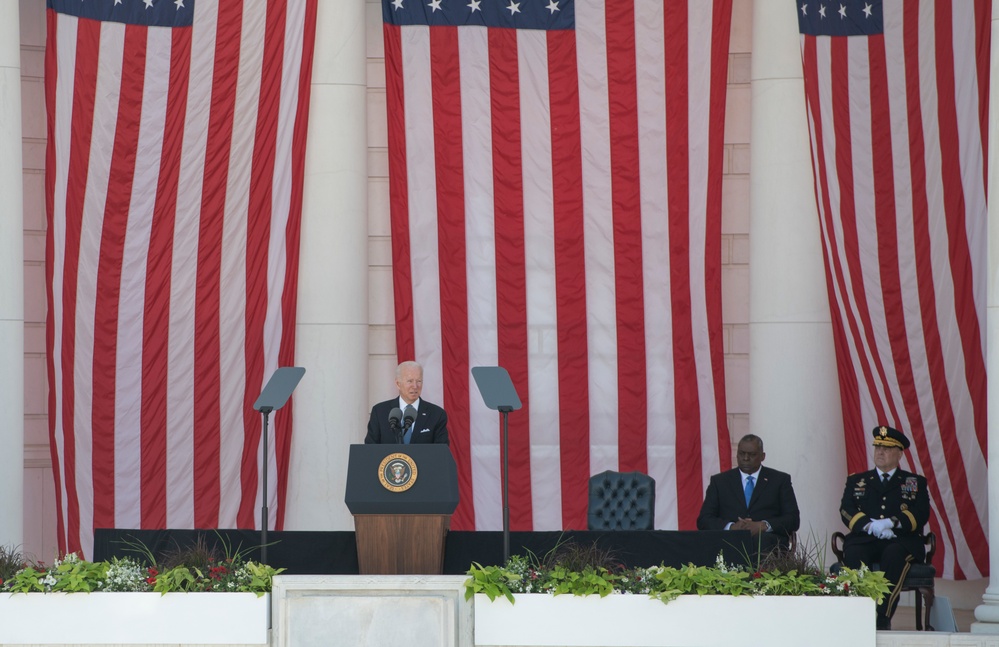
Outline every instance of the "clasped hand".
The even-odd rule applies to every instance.
[[[739,517],[737,521],[732,523],[731,530],[749,530],[753,536],[765,532],[766,528],[766,524],[762,521],[754,521],[749,518],[743,518]]]
[[[895,538],[896,536],[892,529],[894,522],[890,519],[878,519],[870,522],[866,528],[866,532],[881,539],[888,539]]]

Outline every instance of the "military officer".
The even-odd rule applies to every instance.
[[[850,530],[844,542],[843,563],[850,568],[859,568],[862,562],[868,565],[877,563],[892,584],[890,594],[877,608],[877,630],[889,630],[900,592],[899,582],[903,580],[912,561],[924,559],[925,551],[922,531],[929,518],[929,502],[926,479],[922,476],[899,469],[899,461],[911,442],[902,432],[887,426],[878,426],[872,430],[875,469],[850,475],[847,479],[841,503],[841,517]]]

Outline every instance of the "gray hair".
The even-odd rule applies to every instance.
[[[410,368],[414,368],[418,369],[422,377],[423,372],[423,368],[418,362],[414,361],[404,361],[397,366],[396,373],[396,379],[400,378],[403,370]]]

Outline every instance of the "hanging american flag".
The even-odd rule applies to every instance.
[[[986,0],[960,2],[923,0],[843,1],[796,0],[818,204],[837,356],[849,470],[869,469],[870,427],[886,423],[906,431],[914,441],[903,462],[928,478],[932,511],[930,527],[938,537],[937,568],[946,578],[978,578],[988,576],[986,431],[986,384],[984,320],[987,257],[986,160],[991,3]]]
[[[276,367],[293,364],[298,254],[305,142],[315,21],[315,0],[220,1],[209,0],[48,0],[45,84],[48,134],[46,166],[49,418],[56,491],[59,550],[91,554],[94,528],[255,528],[262,499],[259,484],[261,417],[251,406]],[[273,527],[282,526],[292,416],[287,408],[271,424],[269,502]]]
[[[389,173],[398,356],[424,363],[425,396],[446,406],[462,497],[452,521],[454,529],[494,530],[502,527],[501,438],[499,417],[486,408],[470,380],[470,367],[498,365],[507,369],[525,407],[509,416],[509,500],[511,527],[516,530],[585,529],[588,476],[606,469],[647,472],[657,480],[656,527],[693,529],[708,477],[731,464],[724,398],[720,273],[720,211],[725,97],[731,1],[470,0],[383,0],[389,148]]]

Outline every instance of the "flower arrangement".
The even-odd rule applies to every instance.
[[[813,566],[800,556],[783,551],[771,555],[755,564],[738,565],[726,563],[720,552],[713,566],[697,566],[690,564],[678,568],[663,566],[627,568],[615,564],[607,553],[597,555],[587,563],[580,563],[580,557],[586,557],[587,549],[571,548],[569,560],[560,559],[560,546],[544,559],[519,555],[511,556],[504,566],[483,566],[475,562],[467,573],[470,577],[465,581],[466,600],[479,592],[494,600],[501,595],[514,603],[514,593],[534,593],[588,595],[635,594],[646,595],[667,603],[682,595],[855,596],[870,597],[879,603],[888,592],[889,583],[882,571],[872,571],[863,564],[859,569],[841,568],[837,574],[826,574],[823,569]]]
[[[0,576],[0,592],[158,592],[162,594],[170,592],[253,592],[260,596],[271,591],[273,576],[284,571],[246,559],[246,551],[234,550],[226,544],[221,553],[208,547],[202,538],[191,548],[177,551],[159,564],[152,552],[140,545],[131,546],[141,557],[128,556],[101,562],[90,562],[82,559],[75,553],[70,553],[54,561],[51,565],[24,560],[15,572],[8,568],[6,578]],[[0,551],[4,555],[17,554],[7,548]]]

